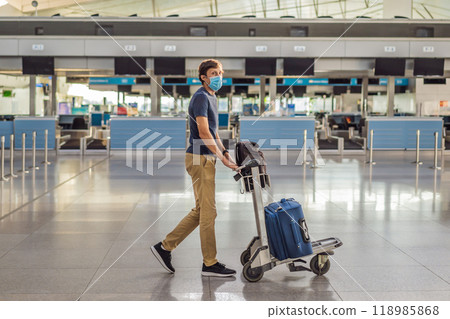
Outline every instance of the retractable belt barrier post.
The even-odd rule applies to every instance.
[[[4,163],[5,157],[4,159],[5,145],[4,147],[5,141],[5,136],[1,136],[1,156],[0,173],[0,181],[8,181],[9,179],[5,177],[4,170]]]
[[[307,154],[308,150],[307,145],[307,131],[305,128],[304,132],[303,141],[303,147],[304,151],[303,156],[303,165],[304,165],[308,164],[307,159]]]
[[[370,130],[370,138],[369,155],[369,161],[367,162],[366,163],[374,165],[376,164],[373,160],[373,143],[374,133],[374,129]]]
[[[48,132],[47,128],[44,132],[45,143],[44,154],[44,161],[40,162],[43,164],[48,165],[52,163],[48,161]]]
[[[431,167],[429,168],[439,170],[442,168],[440,167],[438,167],[438,141],[439,133],[437,132],[434,133],[435,138],[434,155],[434,165]]]
[[[107,138],[107,156],[110,157],[111,155],[111,146],[110,148],[111,144],[111,141],[109,135]]]
[[[419,160],[420,152],[420,130],[417,130],[416,133],[416,161],[411,163],[418,165],[422,165],[423,163]]]
[[[11,134],[10,137],[10,172],[9,176],[12,178],[14,178],[18,177],[18,176],[14,174],[14,134]]]
[[[26,140],[26,133],[22,133],[22,169],[18,171],[24,174],[29,172],[26,168],[26,150],[25,146]]]
[[[318,168],[317,159],[318,141],[318,133],[316,132],[314,132],[314,147],[313,158],[314,156],[313,164],[311,166],[312,169],[314,169]]]
[[[33,131],[32,134],[32,166],[29,167],[30,169],[37,170],[40,168],[36,166],[36,131]]]

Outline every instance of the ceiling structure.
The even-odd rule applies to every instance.
[[[13,15],[11,9],[15,12],[17,16],[24,15],[50,16],[58,13],[62,16],[73,17],[84,17],[95,14],[106,17],[124,17],[136,14],[141,17],[164,17],[177,14],[181,17],[203,17],[207,16],[230,17],[234,18],[249,15],[254,15],[258,18],[278,18],[282,16],[291,16],[305,19],[323,16],[329,16],[340,19],[352,19],[358,16],[367,16],[373,18],[383,18],[383,0],[238,0],[172,0],[168,1],[158,0],[37,0],[37,7],[33,7],[32,0],[0,0],[0,16]],[[450,19],[450,0],[413,0],[413,19]]]

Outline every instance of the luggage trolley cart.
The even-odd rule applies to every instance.
[[[250,282],[257,282],[262,278],[265,272],[281,264],[286,264],[288,268],[291,272],[300,271],[311,271],[317,275],[322,275],[328,272],[330,268],[330,263],[329,256],[334,254],[334,249],[340,247],[343,243],[337,238],[332,237],[316,241],[311,242],[313,254],[308,256],[314,256],[310,262],[309,268],[302,265],[296,265],[295,263],[308,264],[301,258],[305,257],[298,258],[279,260],[271,255],[265,221],[265,208],[263,203],[262,190],[270,186],[270,180],[268,175],[260,173],[258,160],[253,159],[237,169],[251,168],[251,174],[244,176],[239,174],[235,176],[236,181],[242,178],[243,190],[248,193],[252,193],[252,197],[257,229],[257,235],[251,241],[246,249],[242,253],[240,259],[243,269],[243,275],[246,280]]]

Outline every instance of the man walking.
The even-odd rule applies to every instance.
[[[186,169],[192,180],[195,199],[195,206],[166,237],[163,241],[151,247],[152,252],[164,268],[171,273],[176,272],[171,263],[171,253],[198,225],[200,229],[201,248],[203,257],[202,276],[226,277],[235,275],[236,271],[226,267],[216,259],[215,220],[216,216],[215,195],[215,165],[217,157],[226,166],[234,170],[237,166],[232,159],[220,140],[218,133],[218,122],[217,99],[214,93],[222,87],[222,76],[223,72],[221,63],[216,60],[210,59],[202,62],[198,69],[199,78],[203,86],[192,96],[189,108],[190,139],[185,158]]]

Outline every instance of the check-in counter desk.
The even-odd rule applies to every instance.
[[[52,117],[16,117],[14,120],[15,148],[22,148],[22,133],[26,133],[26,140],[25,145],[26,149],[32,149],[32,135],[33,131],[36,131],[36,149],[45,149],[45,130],[48,130],[48,149],[55,149],[56,145],[56,117]]]
[[[368,117],[366,120],[367,134],[367,145],[370,146],[370,131],[374,130],[373,149],[387,150],[404,149],[416,149],[416,132],[420,129],[420,149],[434,149],[435,139],[434,134],[438,131],[438,148],[441,148],[442,142],[442,136],[443,122],[442,118],[422,117]]]
[[[111,131],[110,135],[111,150],[120,150],[141,148],[150,149],[148,148],[161,149],[169,148],[173,149],[186,149],[186,118],[160,117],[111,117],[110,122]]]
[[[303,147],[304,135],[304,130],[307,129],[307,140],[314,140],[315,121],[314,117],[241,117],[240,122],[240,141],[248,140],[256,142],[260,145],[262,149],[278,149],[285,145],[290,149],[300,149]]]
[[[10,135],[14,133],[14,126],[13,121],[0,121],[0,136],[4,136],[5,138],[5,148],[9,148],[10,146]]]

